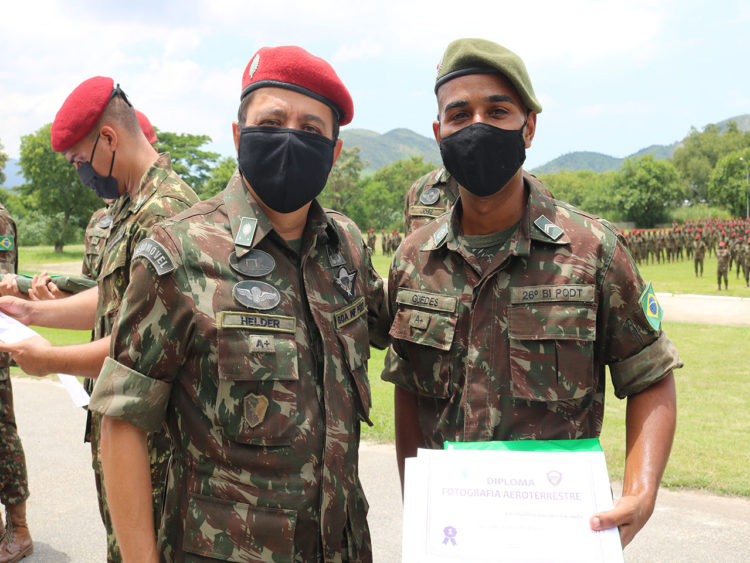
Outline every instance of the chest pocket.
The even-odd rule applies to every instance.
[[[367,369],[367,362],[370,356],[370,352],[367,319],[367,307],[365,297],[361,297],[350,305],[334,313],[333,323],[338,338],[342,346],[347,365],[359,397],[358,413],[360,420],[372,425],[369,415],[372,402]]]
[[[297,390],[299,378],[297,348],[294,338],[295,318],[243,313],[220,313],[217,319],[218,331],[218,388],[216,404],[216,417],[226,436],[240,443],[264,446],[283,446],[291,444],[296,434],[298,413],[297,402]],[[242,326],[243,319],[254,319],[249,323],[261,323],[260,319],[285,332],[266,331]]]
[[[511,390],[514,397],[525,400],[551,402],[583,398],[594,390],[594,357],[596,334],[596,304],[566,303],[534,303],[528,304],[509,305],[508,313],[511,380]]]
[[[97,277],[101,266],[103,251],[106,241],[106,233],[105,233],[100,235],[101,234],[94,235],[89,239],[89,243],[86,249],[85,258],[87,269],[87,275],[90,277]]]
[[[450,351],[453,344],[457,320],[457,298],[424,292],[399,289],[397,297],[398,308],[389,335],[398,341],[409,360],[414,387],[419,394],[432,397],[447,398],[453,394],[453,382]],[[419,303],[426,305],[422,308]]]

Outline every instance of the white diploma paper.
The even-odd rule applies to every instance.
[[[417,458],[407,458],[404,501],[403,558],[404,563],[509,561],[518,562],[623,562],[622,550],[617,529],[593,533],[588,521],[592,515],[613,506],[605,459],[603,452],[541,452],[451,450],[419,450]]]
[[[11,344],[35,336],[40,336],[34,330],[30,328],[4,313],[0,312],[0,341]],[[79,407],[86,407],[89,401],[89,397],[82,385],[75,376],[64,374],[58,374],[58,377],[66,390],[69,394],[74,404]]]

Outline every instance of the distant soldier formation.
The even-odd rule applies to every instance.
[[[389,233],[384,229],[381,229],[380,240],[381,253],[384,255],[392,255],[400,245],[403,238],[399,230],[394,230]],[[367,244],[372,253],[375,253],[377,245],[377,236],[374,228],[367,230]]]
[[[736,280],[742,275],[746,287],[750,287],[750,221],[739,218],[727,219],[705,219],[689,220],[680,224],[675,221],[671,229],[636,229],[623,233],[635,262],[640,265],[668,263],[693,259],[695,277],[703,277],[703,265],[705,257],[713,255],[717,257],[717,286],[720,291],[723,279],[724,289],[728,289],[728,279],[734,268]]]

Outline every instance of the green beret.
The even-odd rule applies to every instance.
[[[503,75],[512,83],[521,99],[527,108],[537,113],[541,112],[542,108],[536,97],[524,63],[515,53],[500,45],[487,40],[475,38],[465,38],[453,41],[448,46],[438,67],[435,88],[436,93],[441,85],[457,77],[469,74],[494,73],[499,73]]]

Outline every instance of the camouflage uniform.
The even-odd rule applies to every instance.
[[[424,225],[428,224],[434,219],[452,208],[459,196],[459,184],[443,166],[421,177],[412,184],[407,193],[404,211],[404,233],[407,235]],[[543,191],[549,193],[537,178],[523,170],[524,179]]]
[[[17,430],[14,413],[12,387],[9,372],[10,355],[6,354],[0,354],[0,501],[6,508],[10,505],[18,505],[27,499],[29,495],[27,474],[24,451]],[[0,273],[15,273],[17,269],[17,240],[16,225],[4,206],[0,203]]]
[[[681,365],[674,346],[661,330],[652,328],[638,299],[646,295],[643,281],[616,231],[606,222],[553,199],[525,181],[529,196],[527,210],[513,233],[489,258],[484,270],[476,257],[459,244],[461,206],[458,202],[453,211],[409,236],[394,258],[389,279],[389,297],[393,318],[391,343],[382,377],[417,395],[420,427],[428,448],[442,448],[443,440],[470,441],[534,439],[573,439],[599,436],[602,424],[605,382],[605,365],[609,365],[616,395],[621,398],[642,391]]]
[[[107,359],[95,388],[90,408],[151,431],[166,421],[175,443],[159,540],[160,557],[168,561],[219,559],[230,561],[371,561],[371,549],[366,517],[368,508],[357,471],[360,421],[369,423],[370,391],[367,375],[368,331],[375,346],[386,347],[387,329],[376,330],[375,321],[385,322],[383,282],[373,269],[358,227],[338,212],[325,211],[313,200],[298,253],[279,237],[236,173],[225,191],[154,229],[153,236],[138,248],[114,338],[113,357]],[[255,270],[244,275],[229,266],[233,258],[247,258]],[[260,267],[263,256],[272,269]]]
[[[695,273],[696,277],[703,277],[703,271],[704,259],[706,250],[706,246],[702,239],[697,239],[693,242],[694,256],[694,265]]]
[[[199,200],[192,190],[172,171],[169,154],[161,154],[144,176],[137,192],[131,197],[128,193],[119,198],[110,209],[112,223],[105,241],[100,234],[92,233],[91,244],[88,252],[91,257],[91,267],[96,267],[95,249],[99,250],[98,299],[94,337],[100,339],[112,333],[115,319],[120,309],[123,296],[130,279],[130,263],[133,252],[140,241],[149,235],[154,225],[188,208]],[[161,516],[164,488],[170,455],[171,444],[165,429],[154,428],[148,439],[152,474],[154,519],[157,526]],[[95,473],[102,517],[107,531],[109,562],[122,560],[116,541],[103,489],[99,440],[101,415],[92,412],[90,421],[87,425],[87,432],[92,448],[92,463]]]
[[[728,249],[725,247],[717,247],[716,251],[717,263],[717,277],[718,289],[721,290],[721,282],[723,277],[725,289],[728,289],[728,276],[730,253]]]

